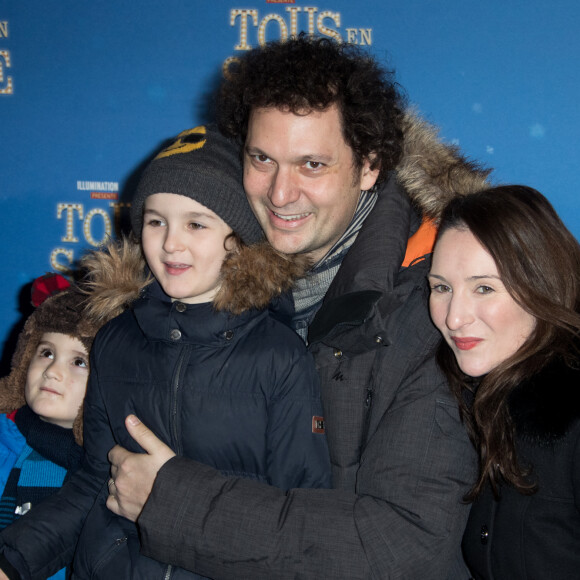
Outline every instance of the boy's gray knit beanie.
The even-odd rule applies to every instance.
[[[174,143],[159,153],[146,168],[137,187],[131,206],[131,223],[134,234],[140,239],[143,223],[143,213],[146,197],[158,193],[167,193],[178,194],[195,200],[214,212],[248,245],[258,242],[263,238],[263,233],[247,201],[243,187],[239,145],[224,136],[215,127],[207,125],[198,127],[182,132]]]

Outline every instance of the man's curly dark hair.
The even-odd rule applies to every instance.
[[[366,159],[371,160],[371,169],[380,168],[379,181],[384,180],[388,172],[396,166],[401,156],[403,139],[401,127],[404,105],[404,99],[395,81],[393,72],[385,69],[369,54],[353,44],[342,44],[327,38],[314,37],[303,34],[283,42],[270,42],[241,56],[236,66],[232,66],[221,87],[218,105],[218,121],[221,131],[230,136],[246,140],[250,114],[253,109],[273,107],[298,114],[307,114],[313,111],[323,111],[336,103],[341,114],[343,138],[353,151],[355,166],[360,169]]]

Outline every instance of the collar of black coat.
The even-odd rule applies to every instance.
[[[355,351],[368,349],[367,341],[384,346],[390,341],[381,323],[383,317],[371,317],[377,307],[384,317],[397,308],[405,298],[397,289],[399,277],[408,239],[419,226],[421,220],[412,207],[410,199],[396,181],[396,177],[393,173],[390,178],[380,187],[376,204],[364,223],[355,242],[346,255],[336,276],[326,293],[323,303],[309,329],[308,342],[312,343],[333,338],[347,330],[349,334],[348,346]],[[368,322],[374,328],[364,328],[360,335],[352,332],[354,327],[361,327]]]
[[[143,291],[141,298],[133,303],[132,310],[138,325],[148,339],[179,344],[183,343],[201,345],[211,348],[227,347],[235,342],[269,313],[265,310],[259,311],[255,309],[248,310],[236,316],[226,311],[216,311],[212,303],[187,304],[179,301],[172,301],[163,291],[158,282],[155,281]]]
[[[317,314],[309,329],[309,343],[321,341],[341,330],[350,330],[361,326],[369,319],[374,307],[381,298],[382,293],[375,290],[366,290],[335,297],[324,304]]]
[[[568,433],[574,423],[580,420],[580,367],[572,368],[559,359],[546,366],[542,371],[519,385],[511,394],[509,401],[510,412],[518,436],[534,444],[542,446],[554,444]]]

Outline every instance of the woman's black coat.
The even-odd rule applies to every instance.
[[[571,369],[561,363],[552,365],[516,389],[510,400],[510,412],[516,428],[518,458],[522,466],[532,465],[531,478],[538,484],[538,491],[532,495],[524,495],[504,484],[500,489],[500,497],[497,501],[489,488],[473,504],[463,541],[464,555],[475,580],[578,580],[580,576],[580,371]]]

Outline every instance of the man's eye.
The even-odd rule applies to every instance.
[[[324,165],[320,162],[316,161],[308,161],[306,164],[307,168],[315,170],[318,169]]]
[[[254,154],[249,156],[256,162],[259,163],[267,163],[271,161],[269,157],[267,155],[263,154]]]

